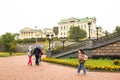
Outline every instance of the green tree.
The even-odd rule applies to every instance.
[[[105,35],[107,38],[110,33],[106,30],[105,31]]]
[[[19,39],[15,40],[17,44],[18,43],[25,43],[23,44],[30,43],[35,43],[36,41],[36,39],[34,38],[26,38],[22,39]],[[38,38],[38,41],[45,41],[45,39],[43,38]]]
[[[58,27],[54,26],[56,27],[53,27],[53,32],[56,34],[54,35],[58,35]]]
[[[75,39],[77,42],[79,39],[83,39],[87,36],[87,32],[79,27],[80,26],[71,26],[69,33],[69,36],[67,36],[71,39]]]
[[[11,52],[10,53],[11,56],[12,54],[12,52],[15,51],[16,45],[15,40],[15,36],[12,34],[10,33],[6,33],[1,36],[2,44],[4,45],[5,51]]]
[[[115,31],[119,33],[120,33],[120,26],[116,26]]]
[[[2,43],[2,38],[0,36],[0,46]]]

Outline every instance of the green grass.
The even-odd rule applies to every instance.
[[[95,66],[116,66],[113,64],[113,60],[107,59],[96,59],[98,60],[93,59],[89,59],[88,62],[87,60],[85,64]]]
[[[76,58],[64,58],[66,59],[63,58],[61,59],[59,59],[59,60],[67,62],[77,62],[79,60]]]
[[[113,64],[113,60],[109,59],[105,59],[99,58],[101,59],[88,59],[85,64],[88,65],[97,66],[95,65],[100,66],[116,66]],[[77,58],[69,59],[71,58],[68,58],[64,59],[59,59],[59,60],[67,62],[71,62],[78,63],[78,59]]]
[[[10,56],[9,52],[0,52],[0,57],[9,57]],[[12,53],[12,56],[16,56],[25,55],[27,53]]]

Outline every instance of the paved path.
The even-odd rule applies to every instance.
[[[28,57],[26,56],[13,56],[15,57],[11,56],[13,57],[0,58],[0,80],[120,80],[120,73],[104,72],[87,72],[87,75],[80,74],[76,74],[76,70],[78,69],[74,68],[58,65],[53,64],[49,63],[41,62],[42,63],[38,66],[35,66],[34,63],[34,58],[33,61],[33,66],[28,66],[27,63]]]

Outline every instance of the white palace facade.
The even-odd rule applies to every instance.
[[[52,35],[54,35],[54,37],[57,36],[58,38],[63,37],[68,37],[70,28],[72,26],[79,26],[79,27],[87,32],[87,39],[89,36],[89,32],[90,30],[90,35],[91,39],[95,38],[97,37],[96,22],[96,18],[94,17],[78,18],[76,18],[72,17],[68,19],[64,19],[59,22],[58,23],[58,35],[55,35],[54,31],[53,33],[53,29],[47,28],[46,28],[42,30],[38,30],[34,28],[30,28],[26,27],[24,29],[20,30],[20,34],[19,37],[20,39],[29,38],[45,38],[47,34]],[[101,28],[100,30],[99,28],[98,33],[98,37],[104,36],[104,34]],[[88,23],[90,22],[91,24],[89,25]]]
[[[89,30],[90,32],[90,37],[92,38],[96,38],[97,36],[96,32],[97,34],[96,27],[96,18],[94,17],[78,18],[76,18],[72,17],[68,19],[64,19],[59,22],[58,23],[58,35],[59,39],[61,37],[68,37],[68,33],[69,35],[68,31],[69,31],[71,26],[79,26],[79,27],[87,32],[87,37],[89,37]],[[98,37],[100,37],[104,35],[103,31],[102,33],[102,30],[99,29],[98,33]],[[91,23],[90,27],[90,31],[89,28],[89,24],[88,26],[89,21]]]
[[[56,36],[55,35],[55,34],[52,29],[48,28],[42,29],[44,30],[39,30],[32,28],[25,27],[24,29],[20,30],[20,38],[19,36],[20,39],[29,38],[45,38],[47,34],[52,35]]]

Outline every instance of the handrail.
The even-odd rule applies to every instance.
[[[72,44],[69,45],[64,47],[64,51],[62,47],[55,51],[54,49],[53,54],[54,55],[56,53],[63,53],[64,52],[65,53],[71,51],[72,51],[81,47],[85,46],[85,44],[86,40],[82,41]],[[110,40],[119,36],[120,36],[120,34],[116,32],[111,34],[110,34],[106,36],[100,37],[98,39],[94,39],[93,41],[93,45],[99,44],[100,42],[100,44],[106,41]]]
[[[63,51],[62,47],[58,48],[60,49],[55,51],[54,49],[53,54],[60,52],[58,53],[66,52],[70,51],[71,49],[71,51],[77,48],[81,48],[80,47],[85,45],[85,41],[81,41],[79,42],[65,46]]]
[[[110,34],[106,36],[100,37],[98,39],[95,39],[93,40],[93,44],[95,46],[96,44],[98,46],[104,45],[113,42],[113,41],[117,41],[120,40],[120,34],[116,32],[115,33]],[[82,41],[77,43],[72,44],[65,47],[65,50],[64,51],[61,50],[59,53],[61,54],[58,55],[58,57],[63,56],[67,54],[70,54],[76,51],[76,50],[77,49],[81,47],[85,46],[85,43],[86,41]],[[70,48],[69,46],[71,46]],[[93,48],[95,48],[94,46]],[[62,54],[63,52],[64,54]],[[114,40],[111,39],[114,39]],[[112,41],[111,40],[112,40]],[[106,42],[107,41],[107,42]],[[69,47],[69,48],[68,47]]]
[[[94,39],[93,42],[94,44],[101,43],[105,41],[108,41],[109,40],[117,37],[120,36],[120,34],[117,32],[113,33],[112,33],[106,36],[100,37],[98,39]]]

